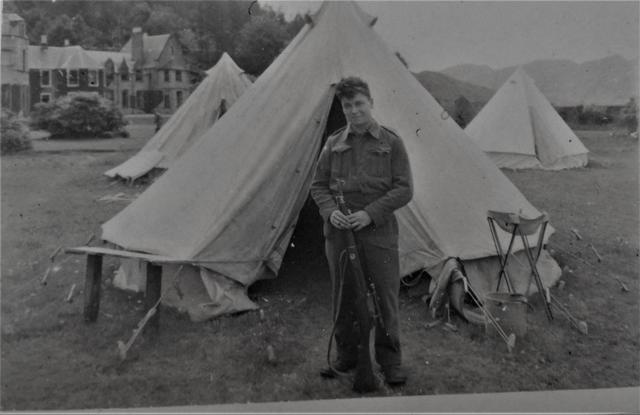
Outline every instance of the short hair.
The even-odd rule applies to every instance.
[[[352,99],[358,92],[366,96],[372,101],[370,90],[368,85],[365,81],[358,77],[353,76],[351,77],[347,77],[340,80],[336,87],[336,93],[337,97],[341,100],[344,98]]]

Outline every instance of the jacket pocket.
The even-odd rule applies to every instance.
[[[390,146],[382,145],[368,149],[366,153],[366,163],[365,170],[368,175],[379,177],[386,177],[391,175],[391,150]]]

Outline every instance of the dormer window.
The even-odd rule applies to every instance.
[[[177,81],[181,82],[182,80],[182,71],[180,70],[176,70],[175,76],[176,80]]]
[[[121,74],[121,80],[124,81],[129,81],[129,72],[125,70]]]
[[[170,71],[168,70],[164,70],[164,81],[166,82],[170,82]]]
[[[76,69],[69,69],[67,73],[67,86],[78,86],[79,84],[79,71]]]

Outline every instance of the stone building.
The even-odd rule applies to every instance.
[[[1,103],[2,107],[10,110],[15,113],[21,113],[26,116],[29,112],[30,102],[28,39],[26,33],[26,25],[24,20],[16,14],[12,13],[2,14],[2,28],[1,51],[0,57],[1,61]]]

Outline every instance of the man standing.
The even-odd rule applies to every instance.
[[[413,194],[411,173],[407,154],[401,138],[386,127],[379,125],[372,116],[373,101],[367,83],[356,77],[349,77],[341,80],[336,87],[336,94],[341,103],[348,124],[328,138],[320,156],[311,188],[311,194],[319,208],[324,224],[325,248],[334,288],[334,300],[339,290],[340,257],[346,248],[342,230],[353,230],[359,246],[360,257],[364,270],[374,283],[378,296],[384,328],[377,323],[375,333],[375,357],[381,368],[386,382],[391,385],[400,385],[406,383],[406,375],[401,365],[401,355],[399,335],[399,287],[398,226],[394,211],[409,203]],[[353,284],[345,277],[340,304],[334,303],[334,310],[339,306],[335,334],[337,358],[332,367],[343,373],[356,367],[358,332],[355,326],[354,303],[355,294]],[[345,215],[339,210],[335,200],[339,182],[351,214]],[[323,376],[331,377],[336,374],[331,368],[322,371]]]

